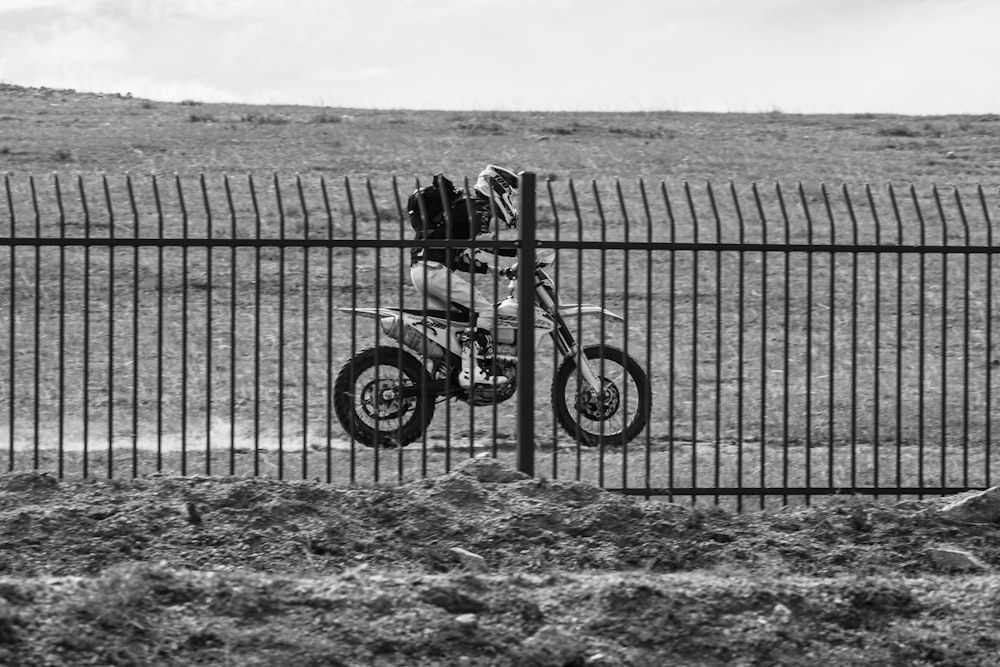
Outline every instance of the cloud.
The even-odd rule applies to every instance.
[[[217,99],[226,93],[234,100],[244,95],[240,90],[254,85],[253,71],[272,78],[280,60],[276,51],[294,32],[277,39],[287,20],[268,16],[277,3],[266,0],[214,0],[211,4],[196,0],[84,0],[76,2],[32,2],[20,0],[16,9],[0,12],[0,79],[22,84],[109,90],[128,90],[141,95],[143,90],[154,89],[173,98],[179,95],[189,99],[198,93]]]
[[[545,0],[373,0],[345,3],[291,0],[0,0],[0,81],[134,94],[155,99],[256,102],[439,108],[621,109],[650,108],[813,111],[884,110],[927,112],[932,106],[982,111],[991,75],[983,73],[1000,55],[990,30],[1000,21],[1000,5],[992,0],[655,0]]]
[[[59,7],[39,5],[0,13],[0,78],[17,83],[33,84],[38,81],[65,82],[82,69],[100,68],[112,65],[127,57],[127,52],[121,40],[121,26],[114,23],[79,20],[75,14]]]

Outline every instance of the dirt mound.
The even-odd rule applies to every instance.
[[[995,523],[958,522],[941,513],[948,499],[890,504],[842,498],[808,509],[736,514],[708,507],[637,501],[586,484],[530,479],[492,459],[471,459],[446,475],[398,486],[338,488],[317,483],[262,479],[152,476],[127,480],[60,480],[38,473],[0,474],[0,661],[15,664],[276,664],[497,664],[501,665],[800,664],[804,656],[834,664],[989,664],[1000,645],[993,630],[1000,613],[1000,580],[990,573],[1000,562]],[[942,560],[934,548],[947,553],[967,560]]]

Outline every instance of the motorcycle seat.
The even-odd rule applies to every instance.
[[[468,310],[459,310],[455,309],[448,311],[437,309],[421,309],[403,308],[401,312],[414,315],[419,315],[461,322],[468,322],[470,318]]]

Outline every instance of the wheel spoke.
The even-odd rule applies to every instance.
[[[335,407],[342,426],[363,444],[370,446],[395,446],[408,444],[420,436],[433,415],[434,403],[430,398],[415,394],[403,399],[403,389],[420,385],[421,381],[427,382],[426,369],[414,358],[408,354],[401,355],[398,348],[380,347],[364,351],[342,369],[335,384]]]
[[[640,366],[621,350],[610,345],[596,345],[584,349],[584,356],[589,367],[600,380],[601,390],[596,392],[584,378],[573,358],[568,358],[557,375],[557,392],[553,396],[560,421],[564,428],[582,444],[593,445],[603,442],[619,444],[632,440],[647,423],[650,397],[647,382]]]

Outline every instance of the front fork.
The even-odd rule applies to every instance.
[[[597,396],[603,389],[603,383],[590,366],[580,346],[578,346],[573,335],[564,319],[561,315],[552,297],[540,284],[536,290],[538,302],[544,309],[551,314],[555,322],[555,328],[551,333],[556,349],[564,356],[572,355],[576,358],[578,370],[580,374]]]

